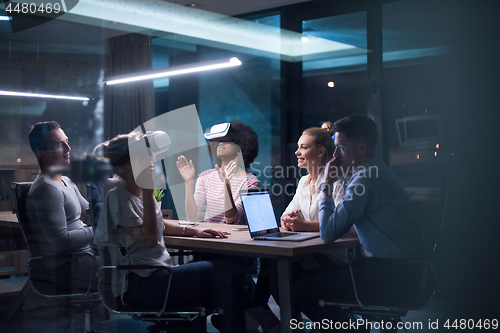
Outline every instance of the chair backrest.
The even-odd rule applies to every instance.
[[[114,178],[107,178],[97,183],[91,182],[87,182],[87,197],[89,201],[90,215],[93,227],[97,228],[98,223],[101,211],[102,211],[103,200],[105,196],[108,191],[116,186],[119,180],[120,179]]]
[[[114,297],[112,290],[112,278],[113,274],[119,274],[120,270],[117,268],[121,266],[112,263],[108,246],[99,246],[99,253],[103,264],[99,272],[99,294],[104,305],[111,310],[120,313],[130,313],[128,314],[137,313],[157,313],[159,307],[151,306],[139,306],[135,304],[128,298],[127,294],[124,295],[124,299],[123,302],[120,296]]]
[[[77,293],[71,292],[69,277],[64,267],[49,268],[45,265],[43,252],[41,250],[39,237],[34,231],[33,226],[28,217],[26,202],[27,196],[33,183],[31,182],[13,182],[11,185],[15,207],[16,214],[25,240],[30,254],[29,265],[29,279],[35,291],[45,297],[55,297],[76,296],[85,295],[82,293]]]
[[[26,199],[33,182],[15,182],[11,184],[16,212],[20,226],[30,254],[29,271],[29,279],[36,292],[44,296],[52,296],[60,294],[66,294],[68,288],[66,279],[57,279],[58,274],[54,270],[50,270],[46,268],[42,259],[33,259],[43,257],[39,240],[34,231],[27,214]]]
[[[15,206],[15,210],[21,227],[22,232],[28,247],[29,252],[31,257],[38,257],[43,255],[40,249],[39,242],[37,238],[29,221],[27,213],[26,204],[26,198],[29,191],[33,183],[31,182],[15,182],[11,184],[11,188],[13,191],[13,197]]]
[[[113,269],[108,269],[104,267],[109,267],[113,264],[111,262],[111,258],[108,247],[103,246],[99,246],[99,252],[101,259],[104,268],[101,268],[99,274],[99,293],[101,297],[103,304],[109,309],[119,312],[126,310],[121,307],[122,303],[118,297],[114,297],[112,291],[112,279]]]

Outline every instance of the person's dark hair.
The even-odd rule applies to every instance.
[[[125,134],[120,134],[113,138],[98,145],[94,150],[94,156],[96,152],[101,146],[103,149],[103,156],[109,159],[110,163],[113,167],[113,170],[115,174],[119,175],[119,167],[125,164],[130,161],[129,148],[129,135]]]
[[[30,146],[37,159],[38,163],[40,163],[40,158],[39,160],[38,152],[43,151],[47,151],[47,142],[46,138],[48,133],[53,130],[56,130],[60,128],[60,126],[57,122],[53,121],[47,121],[43,122],[39,122],[33,125],[32,126],[28,134],[28,138]]]
[[[231,130],[234,132],[234,136],[231,141],[237,145],[238,145],[241,150],[241,152],[246,169],[248,169],[257,156],[259,147],[257,134],[253,131],[252,127],[243,123],[239,120],[232,120],[228,122],[231,124]],[[212,157],[214,164],[221,165],[221,160],[217,157],[216,153],[212,153],[212,149],[215,150],[213,146],[214,142],[208,145],[209,152]]]
[[[315,139],[314,141],[317,146],[321,147],[325,147],[326,153],[323,157],[322,162],[324,166],[330,158],[331,159],[335,150],[334,142],[332,138],[333,132],[332,126],[333,126],[331,122],[324,122],[321,127],[312,127],[307,129],[303,131],[302,135],[308,135],[314,137]]]
[[[336,121],[333,125],[334,132],[338,132],[344,134],[348,140],[365,142],[367,145],[369,153],[374,154],[378,137],[378,133],[376,125],[374,121],[370,118],[366,116],[362,115],[351,115]]]

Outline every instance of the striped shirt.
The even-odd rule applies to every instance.
[[[194,197],[199,215],[206,204],[206,211],[203,222],[239,224],[244,224],[244,215],[242,203],[239,192],[240,190],[249,189],[259,189],[260,183],[256,176],[251,173],[247,173],[245,177],[237,177],[230,180],[232,196],[237,210],[237,214],[230,218],[226,218],[224,214],[224,195],[225,187],[215,169],[203,171],[196,182]]]

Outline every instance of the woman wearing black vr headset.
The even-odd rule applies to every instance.
[[[218,124],[208,128],[204,137],[210,141],[209,149],[215,168],[201,173],[195,183],[196,171],[192,161],[188,161],[183,155],[178,158],[177,166],[186,186],[186,213],[188,220],[192,221],[198,218],[204,206],[206,205],[206,211],[203,221],[208,222],[236,224],[244,224],[243,209],[239,194],[239,190],[250,189],[259,189],[260,183],[256,176],[246,171],[257,156],[259,147],[257,136],[250,126],[244,124],[238,120],[233,120],[228,123]]]

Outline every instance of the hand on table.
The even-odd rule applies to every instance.
[[[294,232],[301,231],[305,231],[306,229],[306,224],[299,211],[295,211],[285,215],[281,218],[281,223],[282,227],[286,230],[290,230]]]
[[[228,238],[222,231],[218,231],[213,229],[193,229],[197,232],[196,233],[194,236],[201,238],[213,238],[217,237],[222,238]]]

